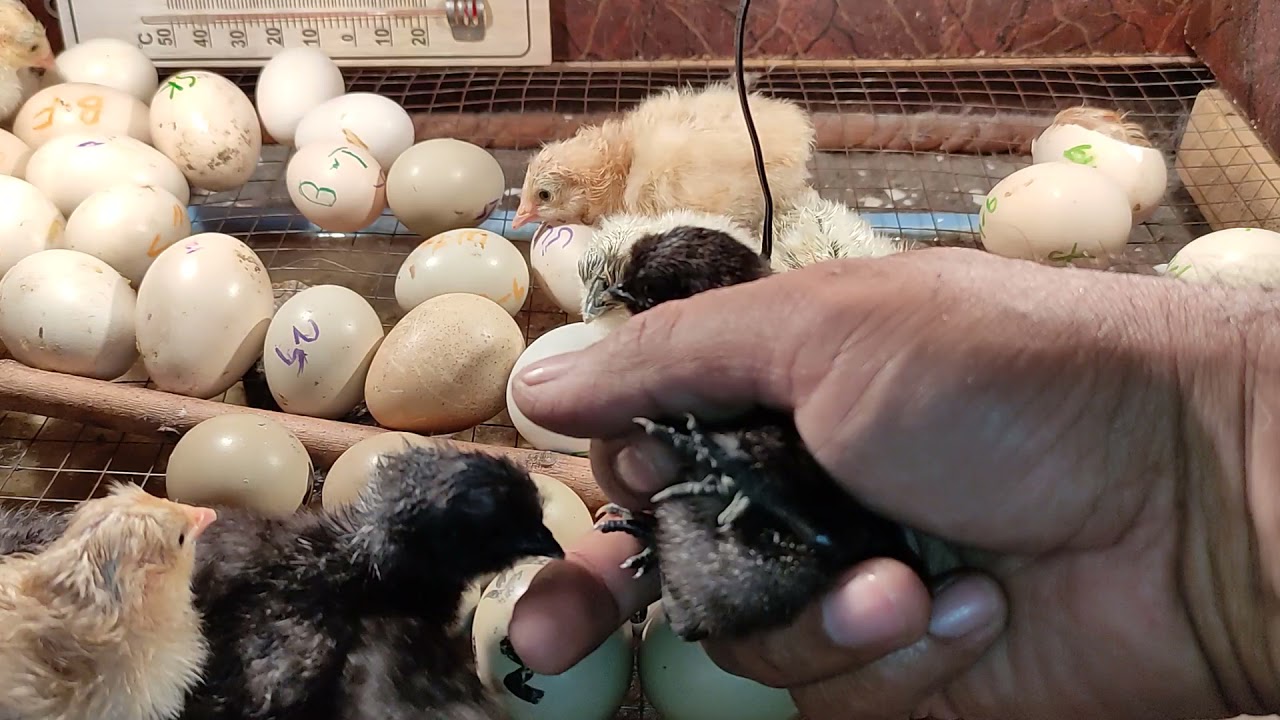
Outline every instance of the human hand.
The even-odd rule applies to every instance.
[[[798,430],[817,459],[866,505],[900,522],[974,550],[975,571],[959,576],[933,596],[904,566],[881,558],[861,565],[787,630],[731,643],[708,643],[708,650],[726,669],[790,690],[809,719],[927,715],[971,720],[1057,717],[1126,718],[1215,717],[1280,709],[1280,688],[1270,668],[1267,604],[1226,600],[1257,589],[1264,549],[1251,542],[1250,507],[1236,501],[1245,486],[1243,399],[1251,397],[1245,327],[1262,304],[1274,323],[1275,300],[1151,278],[1048,268],[961,250],[926,250],[869,261],[830,263],[660,306],[633,319],[595,346],[530,367],[514,383],[514,397],[529,419],[557,432],[605,439],[593,443],[592,462],[598,481],[614,501],[636,508],[672,479],[670,460],[632,428],[632,416],[729,415],[753,403],[794,410]],[[637,549],[629,537],[594,534],[541,573],[517,607],[510,638],[525,662],[543,673],[563,670],[585,655],[626,617],[656,597],[655,580],[634,581],[616,566]],[[1175,335],[1170,313],[1191,326]]]

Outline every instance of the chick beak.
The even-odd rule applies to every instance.
[[[538,215],[536,207],[526,200],[522,200],[515,213],[512,223],[512,229],[518,229],[524,225],[540,219]]]
[[[188,540],[195,540],[212,524],[216,521],[217,517],[216,513],[213,509],[198,507],[192,507],[188,506],[186,510],[191,526],[188,536]]]
[[[563,559],[565,554],[563,549],[550,530],[543,525],[534,533],[525,537],[519,549],[521,553],[531,557],[547,557],[555,559]]]
[[[46,50],[40,55],[32,65],[32,68],[37,74],[42,75],[46,72],[53,70],[55,66],[55,56],[51,50]]]

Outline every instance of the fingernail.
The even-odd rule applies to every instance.
[[[572,363],[574,352],[550,357],[534,363],[520,372],[515,381],[530,387],[553,381],[565,375]]]
[[[824,631],[830,640],[837,645],[849,648],[879,645],[906,633],[905,620],[895,607],[896,603],[885,584],[875,572],[860,573],[824,599],[822,610]]]
[[[675,476],[679,469],[678,462],[671,451],[651,438],[643,437],[637,439],[618,451],[614,464],[615,474],[626,486],[642,493],[654,493],[667,485]]]
[[[993,596],[993,590],[984,583],[976,582],[957,582],[944,588],[936,597],[929,626],[929,634],[948,639],[957,639],[980,629],[995,621],[998,610],[999,600]]]

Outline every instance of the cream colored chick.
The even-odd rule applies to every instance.
[[[720,82],[701,89],[669,89],[653,95],[625,115],[580,130],[573,138],[547,144],[530,161],[513,227],[534,221],[595,225],[601,218],[621,212],[654,216],[680,208],[725,215],[745,227],[754,228],[761,222],[764,205],[750,141],[735,88]],[[797,104],[752,93],[749,102],[761,144],[775,208],[780,213],[808,188],[815,135],[810,117]]]
[[[6,121],[16,112],[24,101],[38,85],[30,73],[32,69],[41,72],[51,69],[54,63],[54,57],[43,25],[20,0],[0,0],[0,121]]]
[[[199,679],[208,652],[191,590],[196,538],[217,518],[212,510],[181,505],[149,495],[134,485],[115,487],[107,497],[86,502],[74,512],[63,535],[39,554],[10,556],[0,561],[0,718],[7,720],[158,720],[173,718],[182,710],[187,692]]]
[[[796,269],[827,260],[858,257],[878,257],[903,251],[905,243],[876,231],[867,220],[855,211],[842,203],[821,197],[816,191],[812,191],[806,200],[790,210],[775,217],[774,226],[775,244],[772,255],[772,264],[775,271],[782,269]]]

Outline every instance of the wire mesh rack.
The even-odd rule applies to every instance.
[[[815,185],[822,194],[857,207],[880,229],[928,244],[977,247],[978,207],[993,184],[1030,162],[1027,144],[1059,109],[1084,104],[1125,111],[1144,128],[1171,162],[1198,93],[1214,85],[1210,71],[1193,61],[1173,59],[1121,65],[1027,63],[956,69],[925,62],[892,67],[811,65],[761,68],[753,81],[757,90],[798,101],[814,114],[820,146],[813,163]],[[545,139],[565,135],[589,119],[626,109],[660,87],[727,79],[727,65],[683,63],[644,69],[592,65],[533,70],[359,71],[349,75],[349,90],[384,94],[415,113],[421,136],[466,127],[456,136],[489,147],[503,168],[511,191],[485,226],[511,238],[527,257],[530,235],[511,232],[509,224],[530,147]],[[420,240],[387,214],[359,234],[321,233],[293,210],[282,180],[288,151],[268,145],[253,180],[236,192],[194,195],[191,210],[195,232],[224,232],[245,240],[261,257],[278,286],[331,283],[346,286],[367,297],[388,327],[401,315],[394,300],[394,273]],[[0,501],[61,507],[104,494],[109,480],[132,481],[161,496],[171,441],[88,427],[57,419],[9,413],[0,416]],[[1165,203],[1151,220],[1134,228],[1126,253],[1108,269],[1149,273],[1185,243],[1211,229],[1173,172]],[[569,320],[535,282],[531,298],[517,320],[529,341]],[[860,115],[915,123],[911,132],[848,141],[841,119]],[[455,436],[461,439],[504,446],[526,446],[505,413]],[[639,720],[653,717],[634,690],[620,718]],[[947,128],[984,127],[966,138],[948,137]],[[226,74],[252,92],[253,72]],[[232,388],[224,401],[245,404],[243,388]],[[121,381],[143,382],[135,372]]]

